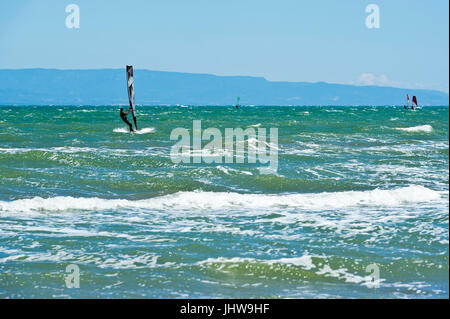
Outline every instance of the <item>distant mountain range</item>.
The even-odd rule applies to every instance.
[[[372,86],[358,86],[326,83],[290,82],[276,82],[268,81],[262,77],[236,76],[217,76],[213,75],[155,71],[138,69],[134,71],[136,104],[141,105],[173,105],[177,104],[196,105],[233,105],[239,95],[242,105],[404,105],[407,93],[418,97],[419,105],[449,105],[449,94],[443,92],[430,90],[419,90]],[[125,68],[123,69],[73,70],[39,69],[0,70],[0,105],[109,105],[128,104]]]

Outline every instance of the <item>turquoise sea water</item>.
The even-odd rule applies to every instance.
[[[136,134],[127,133],[115,106],[79,107],[14,107],[2,106],[0,113],[0,298],[99,298],[216,298],[220,297],[317,298],[449,298],[449,162],[448,107],[424,107],[415,111],[391,107],[248,107],[237,110],[231,107],[189,107],[179,106],[139,107],[138,123],[143,130]],[[178,126],[192,131],[193,120],[202,120],[202,128],[216,127],[224,134],[225,128],[278,128],[278,169],[269,174],[261,174],[262,163],[176,164],[170,158],[171,131]],[[66,266],[76,264],[80,270],[80,288],[66,288]],[[379,270],[378,286],[371,282],[374,267]]]

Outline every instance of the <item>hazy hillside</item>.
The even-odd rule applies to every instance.
[[[231,76],[222,76],[141,70],[135,70],[136,103],[145,105],[164,104],[213,105],[229,105],[235,103],[237,95],[241,97],[241,104],[248,105],[399,105],[404,103],[406,93],[418,96],[419,105],[449,105],[449,95],[443,92],[428,90],[417,90],[370,86],[355,86],[324,83],[290,82],[270,82],[261,77]],[[126,78],[125,69],[77,70],[31,69],[20,70],[0,70],[0,105],[20,104],[25,105],[44,105],[48,104],[71,105],[94,105],[127,104]]]

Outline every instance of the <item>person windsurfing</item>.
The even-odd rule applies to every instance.
[[[124,123],[125,122],[129,127],[130,132],[134,132],[132,124],[128,121],[127,116],[131,111],[131,107],[130,107],[127,112],[124,112],[123,108],[120,108],[120,116]]]
[[[410,101],[408,93],[407,96],[407,105],[404,105],[404,109],[408,109],[409,107],[409,103]]]

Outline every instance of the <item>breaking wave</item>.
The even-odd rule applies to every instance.
[[[196,191],[192,192],[178,192],[170,195],[140,200],[90,198],[80,197],[70,197],[62,196],[47,198],[36,197],[11,201],[0,201],[0,212],[33,212],[79,210],[105,210],[120,209],[191,210],[260,209],[280,208],[285,209],[334,209],[358,206],[393,206],[437,200],[442,197],[439,192],[421,186],[411,185],[411,186],[389,190],[376,189],[369,191],[356,191],[292,194],[245,194],[237,193]]]

